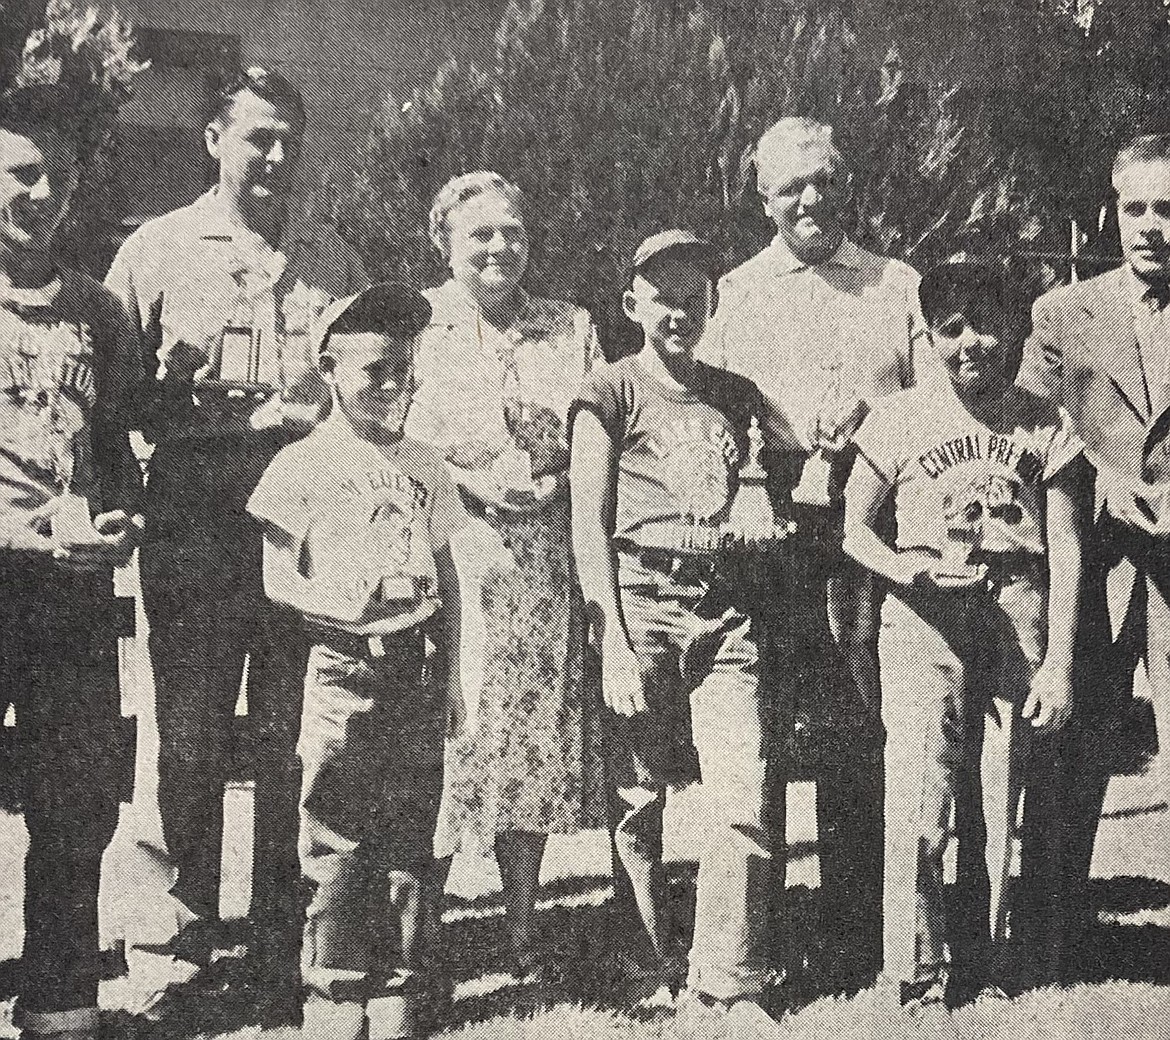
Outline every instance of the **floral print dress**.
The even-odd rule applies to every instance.
[[[583,670],[584,619],[571,574],[566,423],[569,406],[598,349],[588,313],[567,303],[524,296],[511,328],[502,332],[489,325],[463,287],[453,281],[426,293],[434,311],[430,326],[419,336],[416,367],[417,388],[405,431],[446,451],[474,519],[451,541],[462,595],[461,676],[469,723],[465,734],[448,743],[444,794],[435,840],[435,855],[442,857],[459,850],[490,855],[498,833],[517,830],[544,834],[567,833],[604,823],[603,786],[597,739],[596,691],[587,686]],[[491,508],[467,489],[475,472],[490,471],[503,487],[536,487],[540,505],[520,511]]]

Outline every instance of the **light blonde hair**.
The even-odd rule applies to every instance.
[[[845,161],[833,138],[833,131],[830,126],[805,117],[784,117],[771,126],[761,137],[756,147],[753,161],[756,168],[758,189],[761,195],[769,196],[774,185],[773,173],[795,154],[815,149],[825,151],[835,164],[844,166]]]
[[[475,171],[451,178],[436,194],[429,215],[428,228],[430,240],[446,261],[450,258],[450,235],[449,216],[457,207],[481,195],[494,194],[501,197],[520,214],[522,220],[526,219],[523,194],[519,188],[494,171]]]

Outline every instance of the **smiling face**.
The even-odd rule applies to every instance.
[[[78,167],[76,142],[52,129],[0,128],[0,254],[44,254],[49,251],[54,235],[62,221],[77,184]]]
[[[1135,274],[1147,281],[1164,282],[1170,280],[1170,159],[1157,158],[1146,161],[1133,162],[1123,166],[1114,173],[1113,184],[1118,196],[1118,219],[1123,254]]]
[[[1005,389],[1011,383],[1025,333],[1022,321],[991,302],[972,301],[963,308],[933,319],[930,328],[931,338],[956,390],[962,395],[992,395]]]
[[[247,89],[236,96],[227,112],[208,126],[205,133],[208,151],[219,164],[219,190],[228,198],[245,207],[275,208],[285,204],[292,189],[294,174],[299,161],[304,127],[299,115],[288,107],[276,104]]]
[[[643,329],[645,344],[665,360],[690,355],[702,336],[712,310],[713,290],[709,273],[699,260],[680,251],[658,256],[635,274],[630,289],[624,294],[623,303],[625,314]]]
[[[410,338],[400,339],[382,332],[331,333],[320,359],[320,369],[325,380],[332,388],[336,404],[341,408],[360,435],[372,440],[401,432],[414,390],[412,355],[413,343]]]
[[[796,257],[803,262],[814,263],[827,259],[840,246],[843,236],[843,219],[848,198],[848,178],[839,156],[828,142],[814,142],[769,157],[768,168],[759,171],[765,211],[773,221],[784,242]]]
[[[455,278],[466,286],[476,298],[499,298],[515,292],[525,271],[529,253],[529,242],[522,216],[510,201],[496,192],[487,192],[471,198],[452,209],[447,217],[450,268]]]

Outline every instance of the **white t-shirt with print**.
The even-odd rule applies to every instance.
[[[877,402],[854,438],[860,454],[893,489],[898,549],[923,548],[937,551],[945,559],[966,558],[972,550],[987,555],[1021,552],[1046,555],[1044,492],[1046,484],[1083,450],[1065,410],[1013,385],[982,420],[969,413],[948,382],[938,381],[901,391]]]
[[[304,439],[283,449],[266,470],[248,504],[249,513],[291,536],[282,550],[271,537],[265,543],[265,587],[270,597],[298,608],[311,621],[363,635],[401,631],[430,617],[440,605],[434,556],[466,521],[466,513],[438,449],[404,436],[389,444],[376,444],[358,437],[343,414],[336,413]]]

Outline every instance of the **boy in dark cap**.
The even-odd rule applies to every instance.
[[[741,1031],[775,1026],[757,1003],[767,979],[763,931],[770,865],[763,810],[765,765],[755,625],[721,572],[716,549],[720,527],[728,521],[753,415],[760,418],[762,404],[754,383],[697,361],[693,352],[714,307],[713,248],[689,232],[670,230],[646,239],[634,254],[631,282],[623,298],[625,313],[643,329],[641,352],[591,372],[571,410],[571,478],[574,556],[601,655],[611,786],[613,839],[625,886],[637,910],[642,964],[665,985],[673,982],[662,856],[663,813],[668,785],[679,778],[678,764],[687,760],[687,731],[698,754],[708,814],[698,873],[694,937],[689,956],[687,1009],[708,1026],[710,1016],[731,1016]]]
[[[249,511],[265,524],[264,577],[267,595],[304,615],[311,646],[298,751],[303,767],[299,848],[303,873],[313,888],[302,949],[305,1036],[335,1040],[381,1040],[418,1035],[423,888],[441,791],[444,729],[457,729],[462,714],[458,661],[459,599],[449,542],[466,517],[440,452],[401,434],[412,395],[414,337],[428,322],[431,310],[420,293],[388,282],[333,303],[323,315],[318,367],[332,395],[332,414],[307,437],[277,453],[249,501]],[[431,680],[427,646],[434,631],[447,687]]]
[[[879,646],[883,720],[887,731],[884,929],[885,976],[900,988],[901,1002],[930,1035],[955,1036],[947,1001],[993,989],[1004,978],[995,943],[1006,935],[1010,855],[1030,736],[1054,733],[1068,720],[1081,559],[1077,506],[1085,470],[1067,413],[1015,385],[1029,314],[1020,287],[995,267],[953,262],[931,270],[921,279],[920,300],[933,343],[949,380],[930,381],[877,402],[855,436],[859,453],[846,488],[845,550],[891,585],[883,607]],[[948,930],[942,869],[952,806],[956,806],[960,841],[958,918]],[[878,535],[878,513],[891,497],[898,531],[892,546]]]
[[[30,839],[25,872],[25,936],[16,1017],[24,1037],[93,1038],[98,1031],[98,890],[102,856],[117,825],[122,746],[113,568],[126,563],[139,539],[142,521],[137,512],[142,482],[127,436],[134,379],[134,336],[122,307],[98,282],[58,264],[54,238],[78,183],[80,129],[73,118],[79,99],[55,88],[27,88],[0,97],[0,589],[0,628],[5,638],[0,660],[0,714],[15,706],[15,757],[20,770],[3,769],[16,782]]]

